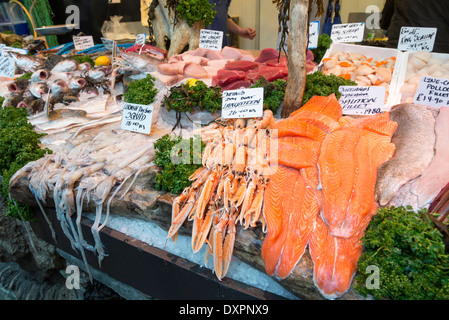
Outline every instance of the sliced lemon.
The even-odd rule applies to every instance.
[[[100,66],[106,66],[110,64],[110,59],[108,57],[104,56],[99,56],[95,61],[95,65]]]

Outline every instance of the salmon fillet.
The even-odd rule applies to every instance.
[[[364,231],[369,222],[368,218],[361,229],[353,236],[349,238],[341,238],[332,236],[328,227],[319,214],[315,221],[315,226],[309,242],[309,251],[314,264],[313,280],[315,285],[323,296],[329,299],[334,299],[339,297],[346,293],[350,287],[354,276],[357,270],[357,264],[359,259],[363,252],[363,247],[360,240],[364,236]]]
[[[298,117],[291,117],[278,121],[273,125],[272,129],[277,133],[277,137],[280,138],[290,136],[295,136],[306,137],[317,141],[321,141],[325,138],[326,134],[324,131],[309,123],[303,120]]]
[[[328,135],[323,142],[318,163],[320,171],[320,179],[323,189],[323,215],[332,235],[347,238],[352,237],[360,228],[361,222],[370,214],[375,195],[375,188],[377,180],[377,172],[380,165],[392,158],[396,147],[390,142],[392,137],[357,127],[345,127]]]
[[[270,151],[272,151],[275,143],[277,143],[277,156],[277,160],[279,164],[289,167],[299,169],[307,167],[316,166],[316,165],[320,151],[320,143],[311,139],[301,137],[287,137],[283,138],[277,139],[270,148]],[[302,140],[297,139],[302,138]]]
[[[300,174],[298,170],[280,165],[274,168],[274,173],[271,177],[266,187],[264,197],[264,208],[263,212],[267,227],[267,233],[264,240],[261,251],[261,254],[265,264],[266,273],[271,276],[275,273],[278,264],[284,241],[285,236],[284,227],[284,207],[287,202],[284,197],[288,196],[292,197],[288,193],[295,188],[297,180]]]
[[[311,111],[316,112],[324,116],[326,116],[334,120],[334,121],[338,121],[342,116],[342,109],[334,93],[326,97],[320,96],[314,96],[305,104],[299,109],[292,113],[290,116],[294,117],[299,114],[304,112]]]
[[[314,228],[314,221],[318,215],[320,207],[320,203],[318,197],[316,187],[307,183],[311,181],[305,180],[302,176],[297,181],[296,186],[293,192],[294,196],[288,204],[288,208],[285,213],[288,215],[284,217],[285,232],[286,234],[284,241],[283,251],[280,257],[277,273],[282,280],[289,275],[300,260],[304,253]]]
[[[266,272],[271,276],[276,275],[282,278],[286,278],[300,260],[304,253],[313,230],[313,223],[319,211],[320,203],[316,193],[315,179],[304,178],[299,170],[294,169],[279,165],[278,169],[269,182],[266,188],[265,197],[264,215],[267,222],[267,234],[264,240],[261,253],[264,260]]]

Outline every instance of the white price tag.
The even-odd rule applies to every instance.
[[[13,78],[14,78],[15,74],[15,61],[13,58],[5,57],[0,57],[0,77]]]
[[[153,111],[153,105],[143,105],[128,103],[124,103],[122,120],[121,127],[124,130],[126,130],[146,134],[150,134],[151,130]]]
[[[423,76],[420,81],[417,88],[414,99],[414,104],[418,104],[427,105],[437,108],[444,106],[449,106],[449,79],[429,77]]]
[[[14,52],[25,55],[28,54],[28,50],[24,49],[11,47],[6,46],[2,46],[4,47],[1,47],[1,56],[7,57],[11,57],[13,56],[8,53],[10,52]]]
[[[222,50],[223,41],[223,37],[224,33],[221,31],[209,30],[205,29],[201,29],[200,34],[199,47],[204,49],[208,49],[220,51]]]
[[[314,21],[309,24],[309,36],[308,49],[313,49],[317,48],[318,44],[319,32],[320,21]]]
[[[107,50],[113,53],[113,57],[116,57],[117,53],[117,42],[115,41],[104,38],[101,38],[102,41],[106,49]]]
[[[138,34],[136,38],[135,44],[139,44],[144,45],[146,44],[146,40],[147,34],[143,33],[144,34]]]
[[[93,47],[95,44],[92,36],[74,36],[73,39],[75,50],[80,51]]]
[[[397,49],[403,51],[433,51],[434,44],[436,38],[437,28],[406,27],[402,27],[399,37]]]
[[[363,23],[336,24],[332,26],[331,36],[332,41],[336,43],[341,42],[362,42],[363,40],[365,28],[365,24]]]
[[[341,95],[339,102],[343,110],[343,114],[348,115],[371,115],[383,112],[385,108],[385,102],[386,88],[382,86],[340,86],[339,91]]]
[[[254,118],[263,117],[264,88],[251,88],[249,89],[245,89],[231,90],[223,91],[222,96],[222,119],[248,118]]]

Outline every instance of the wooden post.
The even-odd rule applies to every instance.
[[[304,93],[306,76],[306,57],[308,45],[308,16],[309,0],[290,0],[289,17],[289,34],[287,44],[288,42],[288,81],[285,95],[283,108],[281,116],[284,118],[288,117],[291,113],[301,107]]]

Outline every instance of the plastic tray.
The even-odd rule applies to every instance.
[[[390,84],[387,100],[385,106],[385,110],[389,110],[392,106],[396,104],[397,98],[396,94],[397,90],[397,80],[402,71],[404,57],[402,52],[396,49],[391,48],[387,48],[368,46],[350,44],[338,43],[332,43],[330,47],[326,52],[323,59],[327,58],[333,54],[337,52],[342,51],[346,53],[352,52],[364,55],[378,60],[382,60],[391,57],[396,57],[396,61]],[[323,70],[323,61],[316,68],[316,70]]]
[[[409,61],[414,55],[418,53],[419,52],[403,52],[402,55],[403,56],[401,60],[402,65],[400,68],[400,73],[398,74],[397,81],[397,85],[395,95],[395,104],[404,103],[403,99],[403,94],[400,92],[401,88],[404,84],[408,76],[407,71],[407,67],[409,63]],[[449,61],[449,54],[437,53],[433,53],[432,51],[432,58],[435,58],[443,60],[444,62]],[[449,71],[448,69],[447,74],[449,75]],[[449,80],[449,76],[447,77]],[[428,75],[431,76],[433,75]]]

